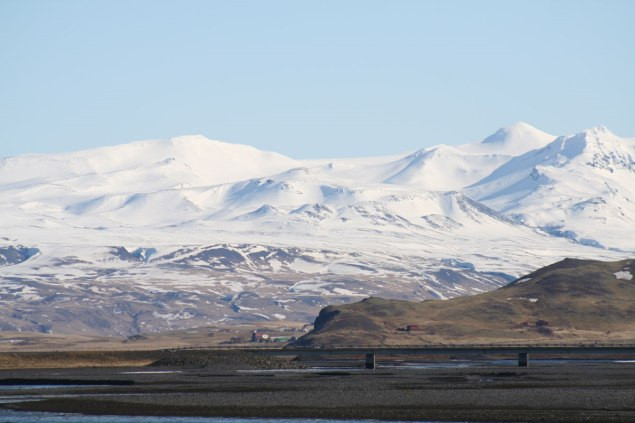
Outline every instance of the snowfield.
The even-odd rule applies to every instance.
[[[492,290],[528,272],[565,257],[615,260],[632,256],[635,249],[635,143],[600,127],[558,138],[521,123],[500,130],[483,141],[456,147],[440,145],[392,157],[298,161],[278,154],[194,136],[158,141],[146,141],[67,154],[27,155],[0,160],[0,329],[111,335],[122,335],[223,323],[273,320],[312,321],[320,308],[330,303],[350,302],[369,295],[406,299],[447,298]]]

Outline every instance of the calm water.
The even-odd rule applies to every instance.
[[[380,423],[377,420],[340,420],[318,419],[275,419],[253,418],[249,419],[245,418],[207,418],[185,417],[154,417],[132,416],[90,416],[74,414],[40,413],[20,412],[16,412],[0,409],[0,423],[29,423],[33,422],[38,423],[166,423],[170,422],[179,423],[293,423],[297,422],[304,423],[368,423],[375,422]],[[382,421],[381,423],[387,423],[386,421]]]

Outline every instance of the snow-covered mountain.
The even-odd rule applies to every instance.
[[[540,130],[524,122],[518,122],[514,124],[500,129],[480,142],[460,146],[459,148],[466,152],[480,154],[495,154],[513,156],[521,155],[532,150],[542,148],[555,139],[556,137]]]
[[[310,321],[325,304],[347,302],[369,295],[406,299],[446,298],[490,290],[521,274],[565,257],[617,259],[627,257],[635,251],[633,224],[635,217],[635,143],[599,127],[571,136],[555,137],[522,123],[501,129],[481,142],[455,147],[440,145],[392,157],[300,161],[249,147],[213,141],[197,136],[158,141],[146,141],[67,154],[18,156],[0,161],[0,329],[105,334],[124,334],[231,322],[267,320]]]
[[[617,137],[604,127],[599,126],[574,135],[559,137],[543,148],[534,150],[514,158],[487,177],[465,190],[467,194],[518,221],[533,227],[540,227],[551,233],[571,238],[587,244],[632,250],[635,246],[635,212],[635,149],[630,141]]]
[[[15,187],[34,186],[48,183],[80,190],[89,194],[96,192],[145,192],[153,190],[225,183],[281,172],[300,165],[297,161],[276,153],[264,152],[249,146],[210,140],[202,136],[183,136],[167,140],[141,141],[123,145],[107,147],[67,154],[36,154],[5,158],[0,161],[0,183],[3,187],[13,183]]]

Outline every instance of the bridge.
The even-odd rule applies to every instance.
[[[409,346],[350,347],[298,347],[288,346],[284,348],[276,348],[258,347],[254,348],[226,347],[204,348],[208,350],[217,350],[221,351],[234,350],[251,353],[278,356],[330,356],[341,355],[365,357],[365,368],[370,369],[376,369],[376,356],[381,355],[505,355],[518,356],[518,367],[528,367],[530,354],[551,355],[580,355],[631,356],[635,357],[635,345],[597,344],[591,344],[524,345],[504,345],[498,344],[476,345],[443,345]]]

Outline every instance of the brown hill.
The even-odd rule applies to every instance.
[[[369,298],[354,304],[325,307],[315,321],[315,329],[298,340],[297,345],[312,346],[420,345],[428,343],[536,342],[591,341],[608,341],[635,340],[635,259],[611,262],[565,259],[521,278],[502,288],[483,294],[444,300],[431,300],[415,302]]]

